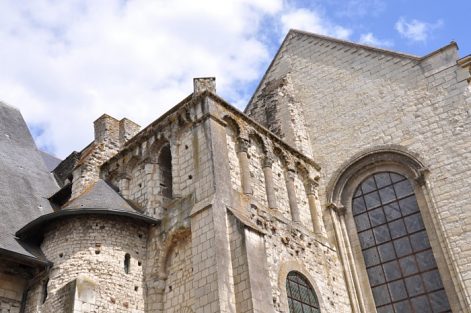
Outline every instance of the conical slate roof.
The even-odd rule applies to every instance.
[[[108,216],[119,216],[131,219],[135,221],[151,224],[159,224],[159,220],[143,214],[134,209],[125,199],[106,182],[100,179],[87,190],[78,197],[65,204],[63,208],[55,212],[44,215],[30,222],[16,232],[17,236],[32,246],[37,246],[41,242],[46,226],[63,219],[81,216],[89,216],[93,215]]]
[[[95,184],[81,195],[68,203],[63,207],[63,210],[72,209],[81,209],[85,208],[92,209],[107,209],[121,211],[126,211],[132,213],[137,213],[137,211],[123,198],[107,183],[103,180],[99,179]]]

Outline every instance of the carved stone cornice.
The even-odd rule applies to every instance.
[[[261,165],[265,168],[267,167],[271,168],[273,164],[274,161],[272,157],[270,156],[266,156],[263,160],[263,164]]]
[[[309,195],[317,195],[318,192],[319,182],[315,180],[310,179],[305,183],[306,193]]]
[[[415,182],[420,186],[422,187],[425,186],[427,179],[427,177],[430,172],[427,168],[423,167],[423,168],[418,169],[415,174],[417,175],[414,178]]]
[[[248,152],[248,150],[250,146],[250,141],[247,139],[242,137],[238,137],[237,139],[238,147],[238,152]]]
[[[292,181],[294,181],[294,180],[296,176],[296,170],[294,168],[290,168],[288,167],[286,174],[288,179]]]
[[[337,203],[331,203],[326,207],[331,210],[332,210],[338,214],[338,216],[344,216],[346,213],[346,209],[344,205]]]

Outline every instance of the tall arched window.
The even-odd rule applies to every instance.
[[[376,307],[378,313],[388,312],[405,313],[451,312],[449,304],[442,282],[412,186],[407,178],[394,172],[380,172],[367,177],[355,190],[352,201],[352,211]]]
[[[320,313],[320,309],[318,300],[314,290],[307,279],[303,275],[295,271],[293,271],[288,274],[286,284],[287,295],[288,299],[289,311],[291,313]]]
[[[160,154],[158,160],[160,171],[160,185],[162,197],[163,196],[167,198],[172,198],[173,191],[172,190],[172,159],[170,145],[166,145],[161,149]]]

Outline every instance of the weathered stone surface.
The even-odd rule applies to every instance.
[[[413,155],[423,163],[428,172],[425,182],[428,193],[433,195],[428,205],[434,224],[430,232],[438,232],[440,247],[444,252],[452,275],[444,280],[452,280],[456,294],[461,300],[455,310],[468,312],[471,302],[471,278],[469,274],[471,209],[470,176],[471,171],[470,110],[471,104],[470,69],[469,58],[458,59],[457,46],[453,43],[423,58],[376,49],[292,30],[247,108],[246,113],[300,149],[307,143],[294,139],[294,134],[309,141],[313,157],[322,167],[319,195],[324,211],[331,200],[329,191],[337,176],[359,157],[377,149],[389,150],[402,149]],[[334,239],[332,221],[328,222],[329,237]],[[294,115],[303,116],[305,120],[289,121]],[[349,229],[352,239],[356,236],[354,226]],[[347,214],[352,214],[347,205]]]
[[[92,215],[93,203],[85,202],[90,208],[74,208],[88,214],[71,214],[42,224],[37,236],[24,237],[32,248],[39,248],[50,263],[22,265],[0,260],[0,312],[18,312],[23,298],[26,313],[66,312],[195,313],[289,313],[286,278],[292,270],[302,274],[315,291],[322,313],[363,313],[375,311],[351,210],[351,190],[356,182],[354,173],[346,178],[356,165],[362,172],[382,170],[388,166],[398,169],[401,157],[409,168],[405,174],[413,183],[431,241],[447,292],[456,292],[451,298],[454,312],[469,312],[470,272],[470,160],[471,90],[469,86],[471,62],[466,58],[458,61],[453,44],[423,59],[297,32],[291,32],[246,110],[251,118],[241,113],[214,94],[216,89],[214,77],[194,79],[194,93],[140,132],[138,125],[126,119],[117,120],[105,114],[95,122],[95,140],[83,150],[62,163],[57,174],[61,185],[72,183],[71,200],[56,210],[64,212],[101,179],[107,182],[108,192],[127,205],[125,210],[99,207],[103,212]],[[371,155],[371,162],[358,163]],[[386,157],[392,151],[398,155]]]

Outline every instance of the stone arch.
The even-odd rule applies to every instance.
[[[313,226],[311,210],[309,204],[307,191],[309,187],[309,171],[305,164],[300,161],[295,161],[295,172],[294,183],[295,187],[296,199],[300,215],[300,223],[308,229],[312,231],[314,230]]]
[[[349,181],[361,171],[371,169],[378,165],[395,165],[402,169],[402,172],[407,172],[406,175],[409,179],[414,179],[420,182],[425,178],[424,175],[427,171],[426,167],[419,157],[415,154],[400,146],[394,145],[390,145],[365,150],[358,153],[341,165],[337,171],[335,171],[327,186],[327,201],[330,203],[342,203],[342,194]]]
[[[277,205],[279,211],[286,219],[291,220],[291,213],[288,195],[287,182],[287,177],[288,160],[286,155],[280,147],[275,146],[273,149],[273,161],[272,165],[273,179],[273,185],[276,197]]]
[[[140,158],[136,156],[131,156],[129,160],[126,162],[124,166],[125,170],[126,173],[130,173],[138,164],[140,162]]]
[[[355,155],[341,166],[333,175],[328,184],[326,190],[327,201],[338,217],[340,231],[336,229],[338,245],[344,247],[344,264],[351,275],[350,292],[356,294],[359,305],[368,311],[375,311],[376,307],[366,268],[367,268],[361,247],[355,219],[352,210],[352,200],[356,190],[364,180],[376,174],[386,172],[396,173],[406,178],[412,187],[425,228],[443,283],[449,301],[453,311],[459,311],[459,295],[453,282],[457,270],[451,265],[448,248],[442,245],[444,238],[428,181],[429,172],[424,163],[417,155],[400,146],[390,145],[365,150]]]
[[[157,137],[147,150],[146,156],[145,159],[149,161],[146,162],[150,162],[154,163],[158,162],[158,158],[160,154],[162,149],[166,147],[168,145],[170,145],[169,140],[162,136]]]
[[[190,228],[180,228],[171,230],[163,241],[160,248],[159,255],[159,260],[158,265],[156,269],[156,274],[159,279],[166,280],[168,276],[167,266],[168,264],[168,258],[174,247],[180,242],[184,240],[190,236],[191,232]]]
[[[280,291],[280,297],[279,302],[280,308],[282,312],[289,312],[287,292],[286,289],[286,281],[289,273],[294,271],[300,273],[307,279],[314,290],[318,300],[320,309],[321,312],[325,311],[325,306],[321,291],[316,281],[309,272],[303,263],[299,261],[295,260],[291,260],[282,263],[279,270],[278,279],[278,287]]]
[[[166,144],[161,147],[159,152],[157,162],[159,166],[160,170],[161,178],[160,183],[162,196],[170,199],[173,195],[173,186],[172,163],[172,155],[170,147],[170,144]]]
[[[263,206],[266,207],[268,206],[265,177],[264,175],[263,168],[266,155],[266,146],[262,138],[258,134],[252,133],[249,136],[250,144],[247,150],[248,165],[248,169],[250,174],[250,180],[253,198]]]
[[[162,312],[172,309],[176,312],[180,312],[185,307],[193,302],[191,277],[192,268],[191,245],[191,232],[189,227],[182,227],[171,230],[162,244],[162,249],[159,255],[159,272],[158,276],[163,286],[162,302]]]
[[[256,144],[260,146],[262,150],[265,155],[267,154],[267,144],[266,144],[264,139],[261,136],[254,132],[250,132],[249,134],[249,138],[251,142]]]
[[[163,212],[162,207],[169,203],[173,196],[173,163],[171,147],[169,141],[162,136],[161,136],[152,143],[147,151],[144,163],[145,169],[146,188],[147,200],[146,207],[149,214],[159,218]]]
[[[242,193],[241,174],[241,170],[238,155],[238,151],[239,147],[238,143],[238,139],[240,135],[240,125],[230,116],[227,115],[222,118],[226,123],[226,143],[229,160],[230,177],[231,181],[232,188]]]
[[[225,115],[223,118],[227,125],[226,127],[234,131],[235,135],[238,136],[240,135],[241,131],[241,129],[239,123],[237,123],[237,121],[230,116],[229,115]]]
[[[279,158],[285,168],[286,168],[289,166],[289,162],[288,157],[284,151],[283,153],[283,149],[277,146],[274,146],[273,149],[273,155]]]

